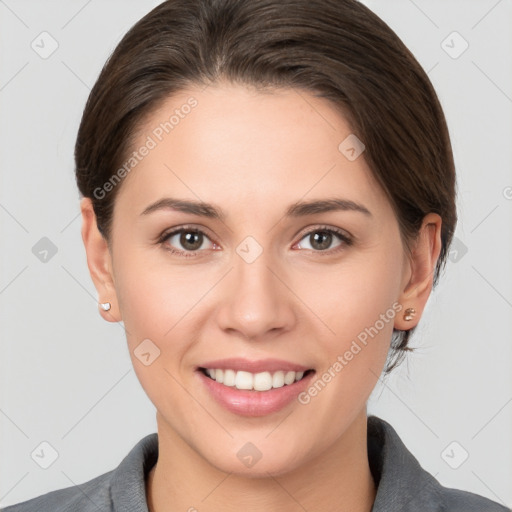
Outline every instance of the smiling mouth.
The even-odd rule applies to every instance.
[[[217,369],[200,367],[197,369],[207,377],[223,385],[241,390],[258,391],[266,391],[280,388],[284,386],[289,386],[301,380],[316,370],[311,369],[301,372],[280,370],[273,372],[266,371],[255,373],[244,371],[238,371],[231,369]]]

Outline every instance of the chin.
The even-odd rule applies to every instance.
[[[206,459],[211,464],[222,472],[229,473],[246,478],[268,478],[269,475],[276,476],[280,476],[290,472],[300,467],[305,462],[302,454],[297,453],[296,449],[293,453],[283,450],[283,446],[266,442],[265,447],[260,446],[265,443],[252,443],[247,441],[242,443],[237,443],[236,448],[230,447],[221,453],[210,454]],[[225,457],[228,453],[233,454],[229,457]]]

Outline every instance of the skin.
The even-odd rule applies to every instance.
[[[427,215],[410,254],[405,250],[391,205],[370,172],[363,155],[351,162],[337,148],[352,131],[346,120],[326,101],[301,90],[283,89],[262,93],[245,86],[218,83],[201,90],[193,87],[172,97],[140,127],[138,148],[153,130],[192,95],[199,103],[124,179],[114,209],[111,248],[100,235],[89,197],[81,200],[82,232],[89,269],[101,302],[110,301],[113,309],[100,313],[109,322],[124,321],[132,363],[143,388],[156,408],[160,458],[147,479],[147,498],[150,511],[162,512],[195,509],[203,511],[260,510],[370,512],[377,490],[369,469],[366,441],[366,402],[382,371],[394,328],[405,330],[417,325],[432,288],[433,271],[441,248],[441,218],[436,214]],[[280,358],[314,368],[320,377],[367,327],[371,326],[396,302],[404,308],[305,406],[295,400],[280,411],[262,417],[245,417],[229,412],[212,399],[194,371],[203,361],[236,356],[252,359]],[[368,207],[372,216],[355,211],[324,212],[299,218],[285,218],[286,207],[299,200],[346,198]],[[150,203],[167,196],[213,203],[227,213],[223,221],[171,210],[140,214]],[[186,251],[178,234],[160,244],[156,240],[164,231],[190,224],[206,233],[191,258],[172,254],[165,247]],[[323,252],[309,234],[321,231],[323,226],[341,229],[354,239],[350,246],[334,235]],[[262,247],[262,255],[249,264],[236,253],[236,248],[249,235]],[[148,337],[160,350],[160,356],[146,367],[133,352]],[[246,442],[252,442],[262,453],[261,459],[249,469],[235,455]],[[403,311],[412,306],[418,311],[412,322],[403,320]]]

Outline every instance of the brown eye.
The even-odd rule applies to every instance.
[[[340,231],[335,230],[331,228],[316,228],[316,229],[305,234],[301,240],[300,244],[302,248],[314,250],[316,252],[335,252],[342,249],[346,246],[351,245],[352,241],[349,237]],[[303,247],[303,243],[302,240],[306,240],[309,246]],[[333,247],[332,244],[337,241],[335,240],[338,239],[339,243]],[[328,251],[331,249],[335,249],[332,251]]]
[[[203,240],[203,236],[201,233],[197,232],[184,231],[180,233],[179,242],[185,250],[191,250],[193,251],[198,249],[201,247]]]
[[[309,241],[313,248],[320,250],[325,250],[329,248],[332,242],[333,237],[332,233],[325,231],[320,231],[309,235]]]
[[[205,241],[209,241],[213,245],[208,236],[200,230],[189,228],[181,228],[163,235],[159,241],[162,244],[173,253],[185,256],[196,256],[192,253],[199,253],[201,249],[205,249],[204,245]]]

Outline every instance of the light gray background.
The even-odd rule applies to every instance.
[[[141,437],[156,430],[154,409],[133,372],[121,324],[103,322],[97,310],[97,294],[88,272],[80,231],[79,198],[73,175],[73,146],[83,106],[104,61],[128,28],[160,1],[156,0],[66,0],[56,1],[0,0],[0,221],[2,240],[0,286],[0,452],[0,503],[3,507],[56,489],[82,483],[115,467]],[[512,58],[512,0],[366,0],[367,4],[396,31],[427,71],[438,92],[448,120],[457,165],[459,221],[455,250],[412,341],[418,349],[389,379],[375,388],[368,410],[391,422],[420,463],[444,485],[472,491],[512,507],[512,288],[511,284],[512,238]],[[58,451],[58,459],[47,469],[42,469],[30,455],[45,440]],[[58,42],[58,49],[45,60],[30,47],[33,40],[40,47],[43,30]],[[45,236],[57,247],[57,253],[42,263],[31,249]],[[451,32],[456,31],[470,45],[463,54],[453,59],[465,42]],[[466,452],[470,455],[456,470],[449,466],[459,465]]]

